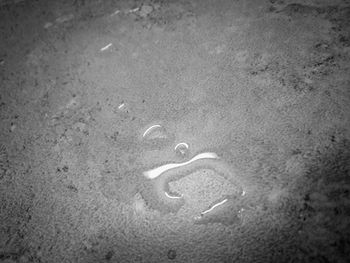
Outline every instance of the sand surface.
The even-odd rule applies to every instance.
[[[0,0],[0,262],[147,262],[350,262],[350,244],[350,0],[293,0],[202,1],[198,0],[158,1],[66,0],[62,1]],[[219,174],[217,161],[171,172],[178,180],[170,181],[165,190],[183,194],[184,202],[175,210],[167,210],[164,203],[158,203],[155,184],[142,173],[168,163],[184,163],[202,152],[214,152],[230,172]],[[195,220],[202,211],[209,211],[200,225]],[[229,201],[213,207],[227,197]]]

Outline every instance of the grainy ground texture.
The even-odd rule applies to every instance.
[[[217,1],[187,0],[178,1],[106,0],[0,0],[0,263],[59,262],[155,262],[350,262],[350,0],[221,0]],[[161,165],[179,165],[151,179],[145,176]]]

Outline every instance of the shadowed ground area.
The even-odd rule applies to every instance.
[[[345,0],[256,0],[238,1],[86,0],[43,1],[21,0],[0,0],[0,262],[146,262],[335,262],[344,263],[350,261],[350,23],[350,2]]]

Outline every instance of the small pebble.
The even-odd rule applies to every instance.
[[[172,260],[176,258],[176,251],[172,249],[170,249],[167,254],[168,259]]]
[[[149,5],[143,5],[141,8],[140,12],[139,13],[140,16],[144,18],[148,15],[153,11],[153,7]]]
[[[78,122],[73,125],[73,129],[77,130],[78,131],[82,132],[86,130],[86,124],[82,122]]]
[[[55,22],[60,24],[61,23],[67,22],[73,19],[74,17],[74,15],[72,14],[67,14],[69,15],[64,15],[60,17],[58,17],[55,21]]]
[[[47,22],[44,24],[44,28],[47,29],[52,26],[53,26],[53,23],[49,22]]]
[[[153,6],[155,10],[158,10],[160,8],[160,4],[158,3],[154,3]]]
[[[15,124],[11,124],[10,131],[13,132],[14,132],[15,128],[16,130],[16,125]]]
[[[29,262],[28,257],[25,255],[23,255],[19,258],[18,262],[21,263],[25,263]]]
[[[321,193],[316,192],[312,192],[314,193],[311,193],[309,197],[310,197],[310,200],[318,202],[326,202],[328,201],[328,197],[325,195]]]
[[[84,246],[84,248],[88,250],[92,249],[93,246],[89,240],[83,240],[82,243]]]
[[[112,259],[114,255],[114,251],[110,250],[112,251],[110,251],[105,255],[105,259],[108,261]]]
[[[111,15],[112,16],[116,15],[120,13],[120,10],[118,10],[114,11]]]

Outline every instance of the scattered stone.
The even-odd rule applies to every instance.
[[[307,169],[306,168],[304,158],[299,154],[297,154],[292,156],[286,161],[285,168],[286,172],[294,176],[300,176],[304,175]]]
[[[17,262],[11,259],[4,259],[6,260],[0,262],[5,263],[15,263]]]
[[[93,248],[93,244],[88,240],[83,240],[82,243],[85,249],[88,250],[92,249]]]
[[[8,155],[6,147],[4,145],[0,144],[0,179],[4,176],[6,172],[8,167],[7,162],[8,164]]]
[[[74,17],[74,15],[72,14],[67,14],[69,15],[64,15],[60,17],[58,17],[55,21],[55,22],[60,24],[66,22],[67,22],[73,19]]]
[[[176,250],[170,249],[167,254],[168,259],[172,260],[176,258]]]
[[[153,6],[154,9],[157,10],[159,9],[161,5],[158,3],[154,3]]]
[[[112,251],[110,251],[105,255],[105,259],[108,261],[111,260],[114,255],[114,251],[110,250]]]
[[[73,129],[77,131],[82,132],[86,131],[86,124],[82,122],[78,122],[73,125]]]
[[[15,128],[16,130],[16,125],[12,123],[11,124],[10,131],[13,132],[14,132]]]
[[[17,262],[20,263],[25,263],[30,262],[28,258],[29,258],[30,255],[21,255],[18,260]]]
[[[220,53],[224,52],[226,46],[224,45],[218,45],[215,49],[216,54],[222,54]]]
[[[47,29],[52,26],[53,26],[53,23],[49,22],[47,22],[44,24],[44,28]]]
[[[125,14],[134,13],[140,10],[140,9],[141,8],[137,7],[133,9],[131,9],[125,12]]]
[[[71,191],[75,193],[79,192],[78,191],[77,187],[76,187],[73,185],[68,185],[67,188]]]
[[[305,83],[309,85],[313,84],[313,80],[309,78],[305,77],[304,80]]]
[[[139,12],[139,15],[144,18],[148,16],[153,10],[153,7],[149,5],[145,4],[143,5],[142,6]]]
[[[321,193],[317,192],[314,192],[310,194],[309,197],[311,201],[324,203],[327,202],[328,202],[328,197],[325,195]]]
[[[120,9],[119,11],[118,9],[112,13],[111,16],[112,16],[116,15],[120,13]]]
[[[68,172],[68,168],[69,170],[68,166],[65,166],[61,169],[65,172]]]

